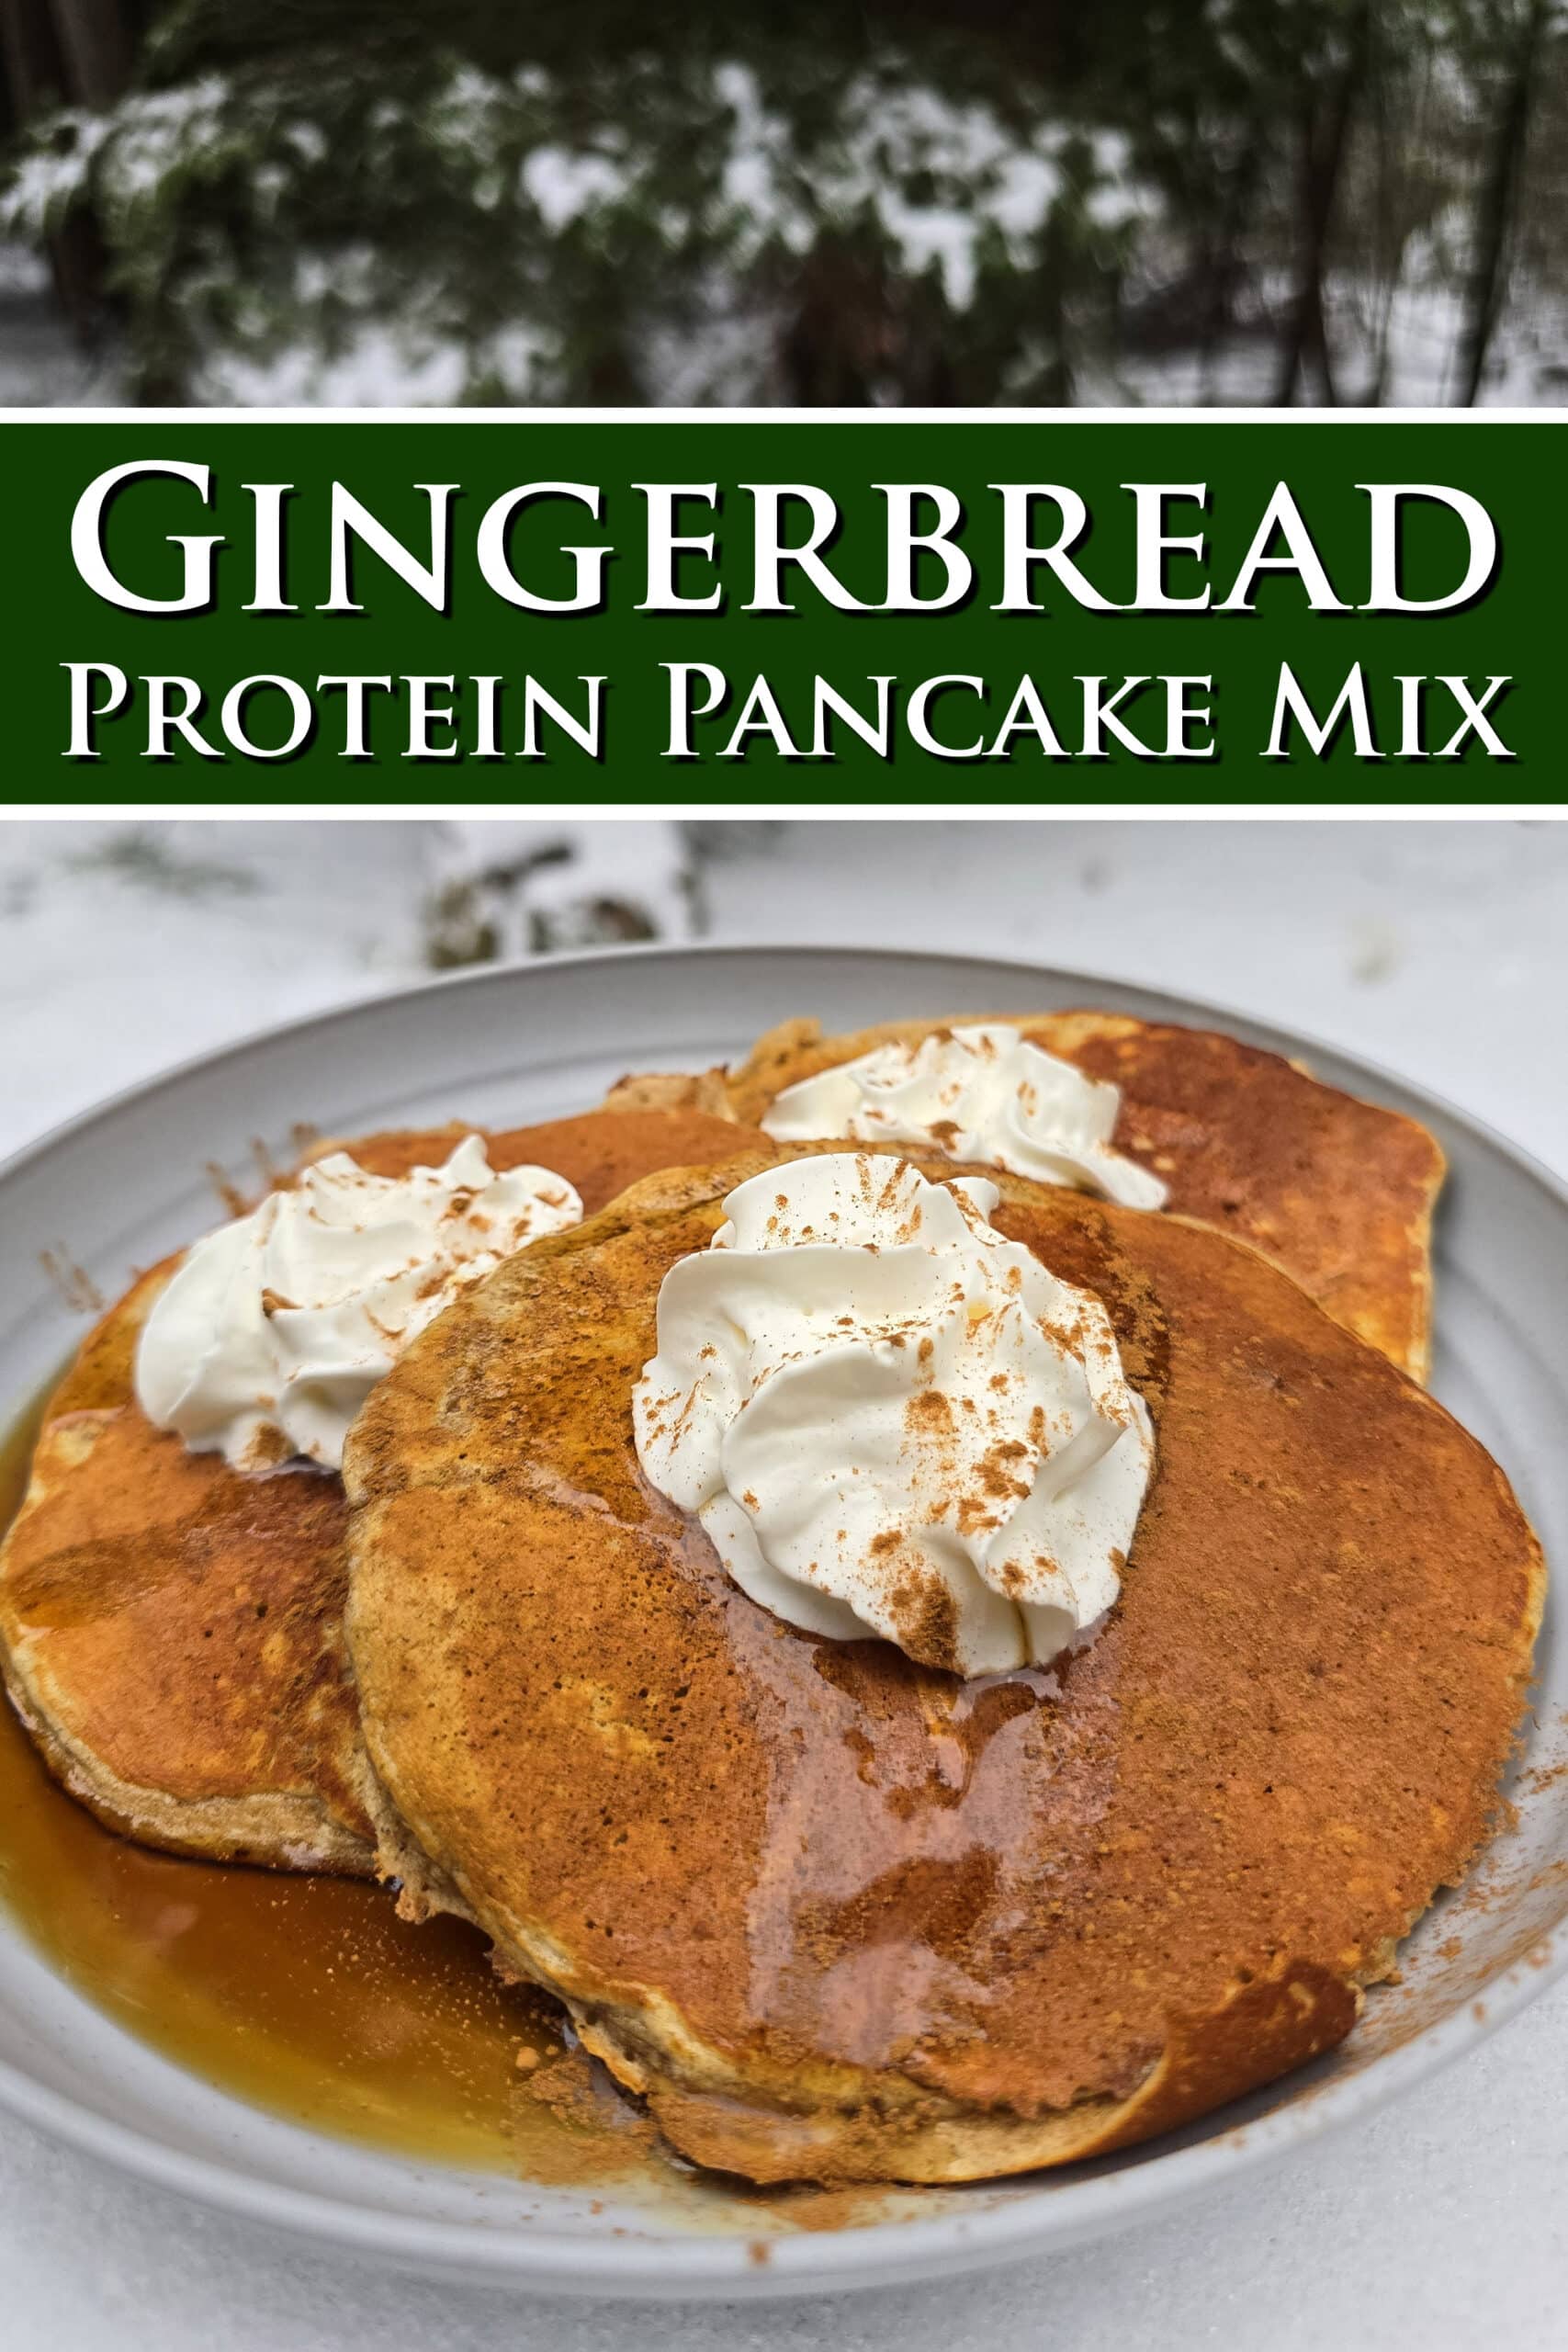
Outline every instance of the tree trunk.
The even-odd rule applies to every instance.
[[[103,110],[123,93],[130,78],[134,47],[123,0],[51,0],[60,47],[67,70],[70,96],[76,104],[94,110]]]
[[[1310,99],[1303,110],[1300,129],[1300,209],[1303,241],[1301,280],[1287,328],[1273,404],[1292,405],[1303,368],[1309,356],[1316,358],[1327,405],[1337,404],[1323,302],[1323,283],[1328,240],[1350,126],[1368,61],[1371,0],[1361,0],[1349,25],[1346,61],[1325,105]]]
[[[0,51],[15,120],[18,127],[61,103],[98,107],[112,103],[129,81],[133,45],[121,0],[0,0]],[[89,341],[102,312],[104,253],[101,239],[92,219],[80,209],[47,236],[46,247],[58,303],[80,340]]]
[[[126,89],[131,77],[135,44],[125,0],[0,0],[0,62],[11,98],[13,119],[19,127],[51,107],[62,104],[99,110],[111,105]]]
[[[1530,117],[1534,73],[1546,26],[1549,0],[1532,0],[1519,28],[1494,135],[1487,170],[1477,203],[1477,256],[1461,347],[1460,404],[1473,407],[1479,396],[1489,346],[1500,314],[1506,288],[1507,250],[1514,221]]]
[[[805,406],[866,406],[872,404],[877,384],[903,355],[895,350],[883,271],[879,264],[821,242],[804,262],[789,295],[790,310],[777,345],[778,365],[788,403]]]
[[[1215,400],[1223,344],[1235,323],[1236,297],[1247,277],[1242,243],[1261,176],[1262,151],[1257,135],[1250,135],[1224,195],[1219,226],[1204,276],[1205,296],[1199,349],[1200,400],[1207,406]]]
[[[60,99],[65,89],[64,75],[48,0],[0,0],[0,60],[11,102],[12,119],[19,126]]]

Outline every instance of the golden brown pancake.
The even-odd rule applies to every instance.
[[[728,1580],[705,1533],[640,1476],[630,1410],[665,1272],[715,1233],[730,1187],[794,1154],[777,1150],[642,1183],[601,1216],[512,1259],[424,1332],[370,1397],[349,1439],[350,1645],[368,1751],[400,1825],[395,1861],[428,1857],[427,1899],[469,1911],[512,1965],[565,1999],[583,2037],[688,2157],[757,2178],[961,2180],[1103,2153],[1201,2114],[1340,2041],[1407,1928],[1484,1837],[1522,1704],[1545,1576],[1538,1546],[1499,1469],[1442,1408],[1258,1255],[1204,1227],[1000,1177],[999,1229],[1104,1299],[1157,1430],[1157,1465],[1113,1613],[1065,1664],[969,1682],[915,1665],[887,1643],[824,1641],[776,1620]]]
[[[1159,1175],[1168,1186],[1168,1210],[1208,1223],[1259,1250],[1295,1279],[1337,1320],[1379,1348],[1418,1380],[1429,1367],[1431,1215],[1445,1167],[1438,1142],[1417,1123],[1323,1085],[1292,1062],[1223,1035],[1090,1010],[1047,1014],[968,1014],[962,1021],[1002,1020],[1043,1049],[1118,1086],[1122,1095],[1114,1148]],[[683,1081],[627,1080],[610,1102],[714,1102],[718,1091],[738,1121],[755,1126],[783,1090],[891,1041],[913,1044],[953,1023],[925,1019],[887,1023],[851,1035],[826,1036],[814,1020],[789,1021],[762,1037],[739,1069]]]
[[[341,1479],[303,1466],[253,1478],[152,1427],[133,1400],[130,1373],[140,1328],[178,1258],[143,1275],[93,1331],[45,1412],[27,1498],[0,1554],[0,1644],[11,1699],[60,1779],[112,1826],[154,1846],[283,1867],[370,1872],[375,1860],[374,1785],[365,1765],[342,1638],[345,1513]],[[734,1125],[702,1115],[666,1111],[585,1116],[490,1136],[489,1153],[496,1169],[536,1161],[569,1177],[591,1212],[650,1169],[734,1149]],[[468,1129],[457,1127],[374,1136],[352,1146],[361,1166],[386,1176],[442,1158]]]
[[[130,1379],[139,1330],[178,1257],[145,1273],[94,1329],[46,1409],[26,1499],[0,1554],[0,1635],[10,1697],[58,1778],[111,1826],[152,1845],[280,1866],[367,1871],[372,1867],[371,1828],[363,1802],[364,1765],[341,1644],[344,1513],[341,1480],[310,1469],[250,1479],[152,1427],[134,1402]]]

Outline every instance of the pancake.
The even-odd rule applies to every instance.
[[[368,1872],[374,1859],[355,1713],[344,1676],[341,1633],[345,1515],[340,1479],[313,1471],[243,1478],[216,1455],[197,1455],[147,1421],[131,1396],[132,1363],[141,1324],[179,1261],[175,1256],[143,1275],[92,1332],[45,1411],[26,1498],[0,1555],[0,1634],[11,1701],[57,1777],[111,1826],[160,1848],[288,1867]]]
[[[370,1873],[376,1865],[375,1785],[364,1761],[342,1635],[346,1512],[339,1477],[301,1465],[262,1479],[243,1475],[150,1424],[132,1397],[131,1373],[140,1327],[180,1260],[175,1256],[143,1275],[92,1331],[46,1409],[27,1497],[0,1553],[0,1644],[10,1698],[58,1778],[114,1828],[166,1849],[288,1868]],[[589,1114],[488,1136],[492,1166],[548,1165],[572,1182],[591,1212],[651,1169],[734,1149],[735,1126],[697,1114]],[[362,1167],[389,1177],[445,1156],[468,1128],[455,1127],[378,1134],[352,1145]]]
[[[1199,1225],[999,1177],[998,1229],[1103,1298],[1157,1431],[1156,1468],[1112,1613],[1065,1662],[964,1683],[879,1642],[832,1643],[782,1623],[728,1580],[705,1533],[640,1476],[630,1415],[664,1273],[713,1236],[735,1184],[796,1154],[774,1151],[642,1183],[601,1216],[512,1259],[424,1332],[370,1398],[349,1438],[350,1647],[368,1751],[396,1820],[388,1864],[425,1878],[416,1896],[476,1917],[510,1966],[565,1999],[581,2034],[687,2158],[758,2179],[962,2181],[1107,2152],[1201,2115],[1334,2045],[1438,1887],[1457,1882],[1490,1824],[1526,1690],[1545,1575],[1538,1546],[1497,1465],[1442,1408],[1258,1255]]]
[[[1004,1021],[1043,1050],[1122,1090],[1114,1148],[1166,1182],[1170,1211],[1203,1221],[1258,1250],[1291,1275],[1337,1319],[1423,1381],[1430,1366],[1430,1219],[1445,1168],[1440,1148],[1419,1124],[1322,1084],[1294,1063],[1223,1035],[1090,1010],[1045,1014],[966,1014],[963,1022]],[[761,1038],[739,1068],[690,1080],[630,1080],[611,1096],[611,1102],[714,1102],[716,1080],[733,1116],[754,1127],[784,1089],[893,1041],[912,1044],[953,1023],[928,1019],[893,1023],[849,1035],[826,1036],[814,1020],[788,1021]]]

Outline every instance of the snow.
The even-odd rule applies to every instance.
[[[104,1093],[243,1032],[423,977],[457,960],[527,954],[544,938],[562,946],[627,935],[688,936],[692,924],[692,849],[681,828],[668,820],[547,822],[536,819],[364,822],[93,820],[12,820],[0,830],[0,998],[15,1041],[0,1116],[0,1152]],[[630,920],[607,921],[607,905]]]
[[[1118,349],[1100,350],[1087,329],[1071,358],[1078,401],[1176,404],[1269,399],[1278,372],[1278,319],[1292,296],[1288,271],[1254,263],[1241,292],[1247,314],[1215,353],[1140,343],[1139,313],[1179,301],[1186,234],[1120,128],[1039,118],[928,85],[897,55],[847,79],[803,129],[751,66],[733,58],[697,69],[679,91],[607,81],[585,114],[582,91],[533,65],[505,76],[453,62],[415,95],[387,96],[368,116],[370,167],[395,172],[421,154],[508,241],[498,323],[470,324],[466,294],[435,267],[423,283],[368,242],[279,250],[283,285],[222,285],[223,244],[186,280],[198,350],[186,377],[191,397],[218,403],[453,404],[478,394],[524,403],[578,395],[556,282],[560,249],[614,254],[630,226],[654,227],[682,290],[637,282],[627,302],[626,345],[649,401],[769,401],[790,297],[778,264],[834,240],[941,295],[958,335],[966,313],[985,311],[995,276],[1025,285],[1065,208],[1072,238],[1089,243],[1079,278],[1092,292],[1097,242],[1106,270],[1127,264]],[[0,201],[0,402],[113,398],[112,365],[85,366],[62,334],[18,239],[39,236],[89,184],[128,228],[134,253],[155,252],[161,209],[243,165],[259,221],[293,220],[331,155],[326,133],[306,112],[209,74],[183,86],[132,95],[108,118],[70,113],[22,159]],[[1438,406],[1457,396],[1472,224],[1467,187],[1409,235],[1391,285],[1342,269],[1325,284],[1338,397]],[[1522,404],[1561,397],[1568,345],[1568,303],[1560,288],[1529,281],[1518,264],[1480,397]],[[1469,102],[1454,60],[1435,50],[1414,98],[1432,137]],[[1213,0],[1209,11],[1244,63],[1255,34],[1235,0]],[[1055,354],[1039,338],[1017,356],[1014,381],[1024,398]],[[670,183],[670,159],[689,134],[694,169]],[[298,330],[276,340],[276,317],[297,318]]]

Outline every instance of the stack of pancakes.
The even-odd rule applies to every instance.
[[[372,1875],[376,1868],[375,1786],[366,1762],[343,1632],[348,1515],[341,1479],[300,1467],[266,1479],[244,1476],[149,1424],[131,1395],[132,1359],[142,1322],[179,1261],[176,1256],[145,1272],[95,1329],[45,1411],[27,1496],[0,1555],[0,1631],[10,1697],[61,1781],[112,1826],[151,1845],[220,1860]],[[491,1168],[547,1165],[572,1183],[590,1214],[653,1170],[720,1157],[736,1142],[734,1126],[704,1112],[671,1109],[588,1115],[485,1136]],[[469,1128],[377,1133],[349,1147],[366,1171],[391,1178],[443,1158]]]
[[[1437,1889],[1458,1881],[1488,1828],[1524,1698],[1545,1575],[1530,1530],[1496,1464],[1418,1385],[1428,1360],[1430,1219],[1442,1159],[1425,1130],[1224,1036],[1085,1012],[997,1017],[1122,1092],[1115,1148],[1161,1176],[1168,1205],[1152,1214],[996,1172],[998,1230],[1107,1305],[1127,1374],[1154,1417],[1157,1463],[1114,1611],[1090,1641],[1051,1667],[964,1682],[878,1641],[834,1643],[784,1625],[728,1580],[703,1530],[652,1489],[639,1469],[630,1413],[665,1273],[711,1239],[739,1182],[842,1139],[781,1147],[760,1125],[785,1087],[937,1022],[834,1038],[792,1022],[730,1071],[628,1079],[597,1113],[486,1138],[493,1167],[542,1163],[576,1185],[586,1221],[525,1249],[450,1304],[373,1391],[351,1430],[342,1479],[301,1467],[248,1478],[147,1424],[130,1390],[135,1333],[173,1263],[146,1273],[90,1337],[47,1412],[28,1497],[0,1557],[0,1634],[12,1700],[60,1778],[117,1829],[173,1849],[282,1867],[379,1872],[411,1912],[461,1911],[491,1937],[501,1963],[557,1995],[582,2037],[685,2156],[757,2179],[960,2180],[1105,2152],[1201,2114],[1337,2042]],[[375,1136],[348,1148],[367,1170],[394,1175],[442,1154],[456,1130]],[[933,1180],[955,1164],[913,1154]]]

